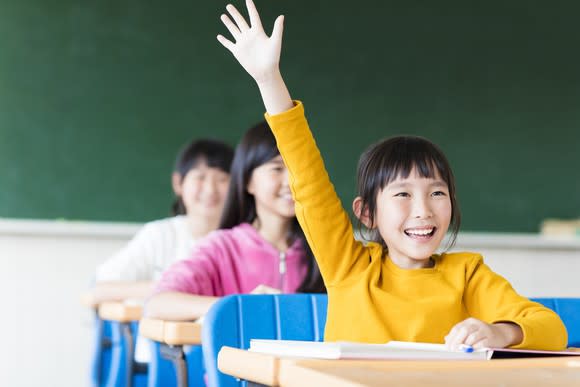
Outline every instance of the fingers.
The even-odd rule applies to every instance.
[[[235,40],[238,40],[241,34],[241,32],[239,29],[226,14],[222,14],[220,17],[221,20],[231,34]]]
[[[251,291],[251,294],[280,294],[281,292],[279,289],[273,288],[266,285],[260,284],[262,285],[258,285],[255,289]]]
[[[461,326],[455,326],[452,330],[448,336],[446,336],[445,341],[447,347],[452,350],[458,350],[461,344],[464,344],[466,339],[471,333],[471,326],[467,325]]]
[[[233,53],[233,50],[235,46],[234,43],[229,40],[220,34],[221,35],[217,35],[217,40],[227,49],[231,52]]]
[[[266,294],[281,294],[281,290],[279,290],[279,289],[266,286],[264,287],[266,288],[264,292]]]
[[[281,43],[282,39],[283,31],[284,16],[280,14],[275,21],[271,37],[273,39],[277,42]],[[247,0],[250,1],[252,0]]]
[[[459,350],[461,344],[472,345],[482,339],[483,334],[485,338],[485,333],[480,330],[481,321],[471,318],[469,318],[455,325],[450,332],[445,338],[445,343],[448,348],[452,350]]]
[[[249,29],[249,27],[247,23],[244,18],[234,6],[230,4],[229,3],[226,7],[227,10],[230,14],[234,20],[239,30],[243,32]]]
[[[250,20],[250,24],[252,28],[258,28],[263,30],[263,29],[260,17],[256,7],[252,0],[246,0],[246,5],[249,15]]]
[[[487,339],[485,333],[480,330],[476,330],[467,335],[467,336],[463,342],[459,344],[471,345],[473,348],[477,348],[481,347],[481,343],[482,341]]]
[[[493,346],[491,345],[488,337],[484,337],[470,345],[472,345],[473,349],[476,349],[489,348]]]
[[[493,326],[475,318],[468,318],[454,326],[445,338],[445,342],[447,347],[452,350],[459,350],[462,344],[469,345],[475,349],[486,348],[497,346],[498,335],[494,333]]]
[[[263,286],[265,285],[259,285],[253,289],[250,293],[251,294],[262,294],[263,292]]]

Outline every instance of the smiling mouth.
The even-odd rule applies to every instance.
[[[427,240],[434,236],[435,233],[437,229],[436,227],[432,227],[430,228],[412,229],[408,229],[404,230],[404,233],[408,236],[414,239],[421,240]]]

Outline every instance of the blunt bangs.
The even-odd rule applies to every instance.
[[[378,143],[375,151],[377,154],[376,163],[371,161],[372,169],[377,171],[376,182],[374,185],[374,191],[376,195],[390,183],[399,178],[408,178],[414,168],[420,177],[425,178],[435,178],[438,176],[450,186],[448,163],[441,151],[420,137],[398,137],[393,139],[392,143],[388,140],[382,143]]]
[[[232,148],[228,145],[220,141],[209,139],[201,139],[191,143],[181,150],[176,159],[174,171],[179,173],[183,178],[189,171],[202,165],[212,168],[217,168],[224,172],[229,173],[234,153]]]

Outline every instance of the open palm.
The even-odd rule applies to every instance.
[[[266,81],[278,73],[283,29],[283,16],[279,16],[275,22],[271,37],[268,37],[264,30],[257,10],[252,0],[246,0],[246,4],[250,19],[250,25],[233,5],[229,4],[226,8],[230,16],[223,14],[220,16],[222,21],[234,39],[235,43],[220,35],[217,36],[218,41],[231,52],[242,66],[258,83]]]

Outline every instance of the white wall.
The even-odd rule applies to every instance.
[[[81,293],[89,288],[96,265],[124,244],[136,230],[135,225],[18,221],[0,221],[0,259],[2,266],[0,273],[0,303],[2,310],[0,321],[0,386],[65,386],[75,387],[88,385],[89,372],[88,368],[92,343],[92,313],[80,305],[79,300]]]
[[[535,234],[505,234],[483,233],[464,233],[459,236],[454,251],[474,251],[482,254],[485,262],[493,270],[508,279],[519,293],[528,297],[580,297],[580,237],[548,237]]]
[[[7,220],[0,220],[0,259],[3,267],[0,273],[0,298],[2,309],[0,321],[0,386],[51,386],[74,387],[87,385],[92,342],[92,314],[78,303],[81,293],[89,288],[96,265],[122,246],[136,231],[139,225],[95,223]],[[481,252],[492,269],[506,277],[520,293],[529,296],[580,296],[580,239],[548,239],[536,235],[506,234],[474,234],[466,233],[461,235],[455,249]]]

